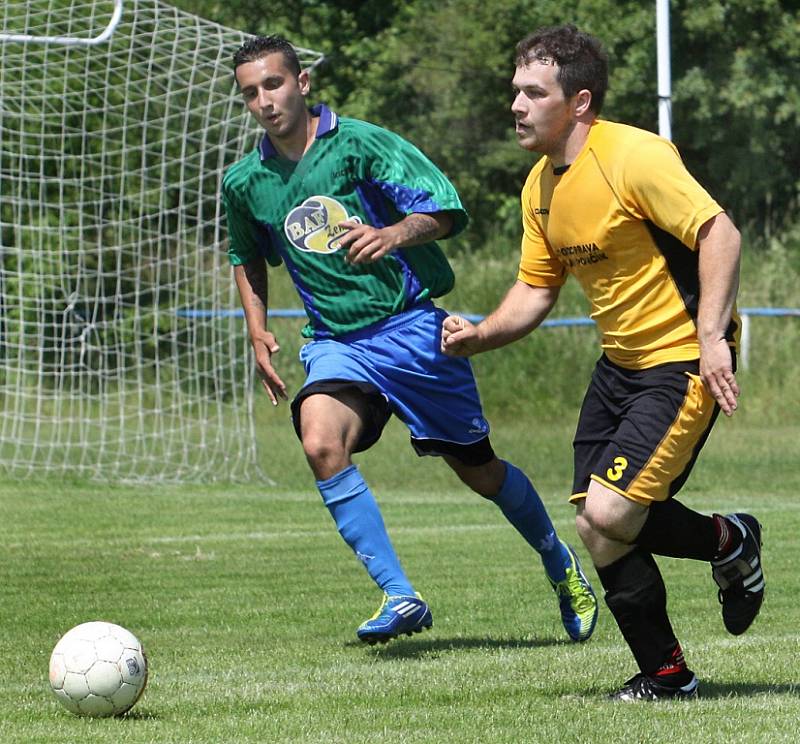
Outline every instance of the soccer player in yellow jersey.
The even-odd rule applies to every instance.
[[[577,505],[576,525],[603,584],[607,604],[640,669],[612,697],[624,701],[696,697],[699,682],[687,665],[667,613],[666,590],[653,554],[710,561],[727,630],[737,636],[748,628],[760,610],[764,592],[760,524],[751,514],[703,515],[684,506],[674,497],[688,476],[720,410],[730,417],[736,409],[739,390],[735,375],[735,351],[740,321],[735,311],[741,236],[727,215],[687,171],[672,143],[652,133],[598,118],[607,86],[607,58],[598,40],[569,25],[539,29],[517,44],[513,108],[519,145],[544,156],[533,167],[522,191],[523,237],[518,278],[496,310],[476,326],[453,315],[443,321],[442,348],[451,355],[465,356],[510,344],[536,328],[552,308],[569,273],[576,276],[591,304],[591,314],[602,335],[602,350],[583,403],[574,440],[574,481],[571,501]]]

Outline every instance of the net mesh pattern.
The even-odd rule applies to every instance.
[[[248,479],[258,470],[252,418],[253,372],[242,319],[224,311],[239,304],[225,252],[224,216],[218,197],[223,169],[255,145],[258,133],[245,114],[231,75],[230,57],[246,36],[154,0],[127,0],[110,40],[95,47],[46,42],[56,36],[93,39],[109,24],[115,6],[109,1],[5,0],[0,7],[0,467],[10,476],[67,471],[109,480],[164,481]],[[37,42],[2,41],[2,33],[37,36]],[[298,49],[303,65],[313,65],[321,55]]]

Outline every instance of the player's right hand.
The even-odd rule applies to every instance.
[[[445,318],[442,325],[441,344],[441,351],[445,354],[451,356],[468,356],[480,351],[477,326],[460,316],[450,315]]]
[[[725,415],[729,417],[737,410],[740,391],[733,369],[731,350],[724,336],[712,342],[700,341],[700,360],[699,369],[701,379]]]
[[[267,393],[273,405],[277,407],[279,398],[287,400],[286,386],[273,367],[270,358],[279,351],[280,347],[274,335],[270,332],[265,330],[262,334],[252,340],[256,361],[256,370]]]

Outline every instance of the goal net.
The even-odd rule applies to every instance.
[[[258,470],[252,416],[253,370],[242,318],[226,310],[239,306],[224,250],[218,195],[223,168],[255,144],[258,132],[251,126],[235,91],[229,58],[246,36],[153,0],[125,0],[122,14],[113,0],[3,0],[0,4],[0,469],[15,478],[55,471],[112,480],[193,480],[246,479]],[[322,55],[299,49],[302,63],[312,66]],[[92,44],[116,20],[116,27],[107,42]],[[63,43],[65,37],[89,43]]]

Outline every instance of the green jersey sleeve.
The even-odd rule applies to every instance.
[[[228,238],[227,255],[232,266],[245,264],[258,257],[266,258],[270,265],[279,266],[282,260],[273,243],[269,228],[256,222],[246,204],[243,188],[247,181],[242,182],[240,170],[235,164],[224,176],[221,192],[222,200],[226,215]]]
[[[358,122],[356,130],[358,144],[362,153],[362,162],[366,170],[362,177],[379,187],[382,192],[395,206],[399,214],[450,212],[453,218],[453,226],[448,237],[459,234],[468,224],[468,215],[453,185],[437,166],[417,147],[393,132],[365,122]]]

